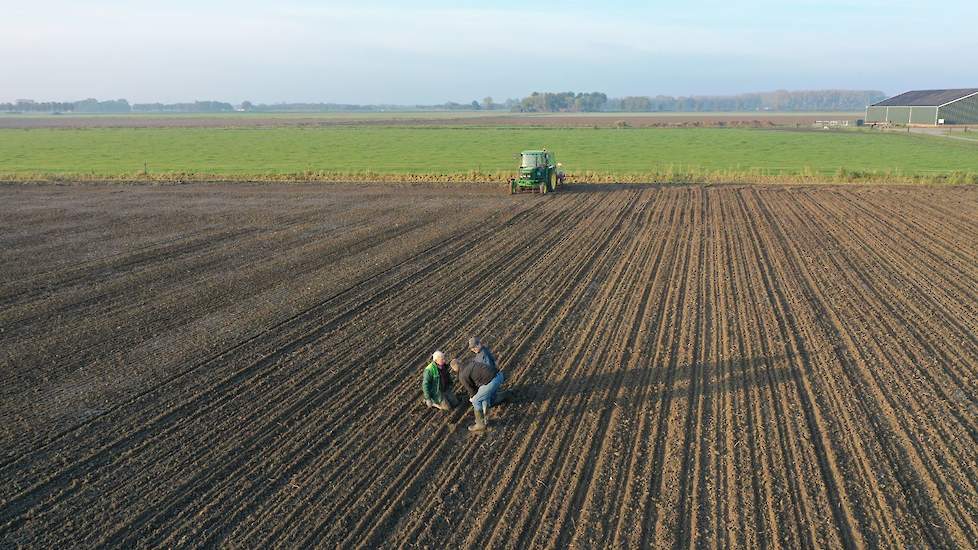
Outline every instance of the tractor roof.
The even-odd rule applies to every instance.
[[[531,154],[543,154],[548,152],[544,150],[525,150],[527,151],[522,151],[521,155],[522,154],[524,155]]]

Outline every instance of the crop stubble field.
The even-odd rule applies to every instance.
[[[342,546],[681,547],[969,546],[978,538],[978,243],[978,189],[917,187],[571,186],[554,195],[509,197],[490,187],[188,185],[120,187],[0,186],[0,359],[4,381],[0,395],[0,545],[47,547],[114,545]],[[458,356],[469,333],[481,334],[495,350],[517,400],[490,412],[490,432],[476,437],[466,432],[472,413],[440,414],[420,404],[420,372],[426,355],[438,347]]]

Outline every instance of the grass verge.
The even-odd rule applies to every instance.
[[[268,182],[294,183],[302,182],[341,183],[372,182],[408,183],[468,183],[477,182],[506,184],[515,174],[510,172],[400,173],[395,174],[369,171],[306,171],[293,173],[236,173],[230,174],[195,172],[136,173],[124,174],[117,173],[105,174],[93,172],[64,172],[54,173],[36,172],[0,173],[0,183],[30,183],[117,182],[121,183]],[[567,183],[612,184],[616,183],[717,184],[794,184],[801,183],[824,184],[900,184],[961,185],[978,184],[978,173],[958,172],[931,174],[905,174],[841,169],[830,175],[811,170],[803,170],[799,173],[768,173],[757,170],[706,170],[691,168],[677,169],[651,172],[611,173],[588,171],[567,173]]]

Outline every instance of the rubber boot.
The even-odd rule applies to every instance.
[[[480,432],[485,431],[487,427],[485,422],[485,418],[483,412],[475,407],[474,411],[475,419],[475,423],[467,428],[471,432]]]

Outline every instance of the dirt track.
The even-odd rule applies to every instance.
[[[570,187],[554,195],[510,197],[489,189],[359,186],[213,186],[162,187],[0,187],[0,546],[283,546],[688,547],[970,546],[978,533],[978,188]],[[439,347],[456,356],[472,332],[492,344],[518,400],[490,412],[491,432],[474,438],[464,430],[472,414],[438,414],[420,404],[420,371],[426,354]]]

